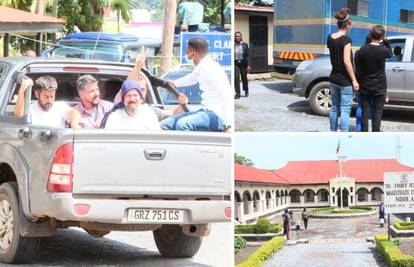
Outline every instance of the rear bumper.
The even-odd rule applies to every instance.
[[[194,200],[125,200],[103,199],[91,199],[73,198],[72,194],[60,193],[51,194],[50,207],[49,211],[43,211],[42,213],[61,221],[83,221],[120,224],[131,224],[127,219],[128,209],[135,208],[168,209],[179,209],[184,210],[184,224],[202,224],[216,222],[229,222],[231,219],[225,216],[225,208],[231,208],[231,201],[205,200],[198,201]],[[90,206],[89,212],[85,215],[79,215],[75,214],[73,206],[77,204],[86,204]]]

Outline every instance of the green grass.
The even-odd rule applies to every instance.
[[[251,224],[247,225],[235,225],[234,230],[235,234],[252,234],[262,232],[260,231],[262,230],[258,229],[257,224]],[[281,231],[282,229],[282,224],[280,223],[276,223],[274,224],[270,224],[269,227],[268,233],[277,233]]]
[[[394,227],[399,230],[414,230],[414,222],[407,222],[399,221],[394,223]]]
[[[248,108],[244,106],[239,104],[235,104],[234,107],[235,111],[248,111]]]
[[[255,130],[254,128],[247,126],[243,126],[239,127],[236,127],[235,131],[238,132],[254,132]]]
[[[357,214],[366,213],[374,210],[373,208],[367,207],[352,207],[344,209],[343,210],[332,207],[328,207],[324,208],[315,208],[310,210],[310,213],[313,214],[317,215],[344,214]]]

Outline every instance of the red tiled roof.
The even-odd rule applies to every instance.
[[[291,184],[324,184],[329,183],[329,180],[338,176],[339,176],[339,164],[337,160],[321,160],[317,161],[289,161],[286,166],[274,171],[275,174],[286,180]],[[344,176],[354,178],[356,182],[383,182],[384,172],[414,171],[414,168],[400,164],[396,159],[380,159],[368,160],[362,159],[360,160],[347,160],[342,163],[343,173]]]
[[[284,184],[288,184],[288,182],[284,179],[279,177],[272,172],[251,167],[238,164],[235,163],[235,180],[241,182],[252,182],[265,183]]]
[[[0,7],[0,23],[51,23],[62,24],[66,22],[62,19],[48,16],[44,16],[37,14],[7,7],[1,6]]]
[[[250,11],[267,12],[274,12],[274,7],[262,6],[251,6],[243,4],[235,4],[234,9],[235,7],[235,11]]]

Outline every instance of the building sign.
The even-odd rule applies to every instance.
[[[386,213],[414,213],[414,172],[395,172],[393,173],[384,173],[384,205]]]
[[[192,38],[197,37],[203,38],[207,40],[209,44],[209,50],[208,52],[211,58],[216,61],[222,66],[231,66],[231,50],[233,46],[231,39],[231,34],[223,33],[206,33],[190,32],[188,33],[181,33],[181,40],[180,59],[181,64],[187,64],[186,55],[186,49],[188,44],[188,40]]]
[[[351,187],[354,188],[355,188],[355,179],[348,177],[344,177],[340,178],[338,177],[330,180],[330,185],[331,191],[333,187],[335,191],[334,194],[340,187],[345,188],[347,188],[349,191]],[[352,190],[352,194],[353,192],[355,190]]]

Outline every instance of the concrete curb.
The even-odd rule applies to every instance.
[[[326,215],[322,215],[310,214],[310,218],[325,218],[329,219],[338,218],[351,218],[358,217],[369,216],[375,214],[376,214],[377,210],[375,208],[374,210],[366,213],[345,214],[338,214]]]
[[[410,237],[414,236],[414,230],[400,230],[396,229],[392,224],[390,227],[391,231],[391,235],[394,237]]]

